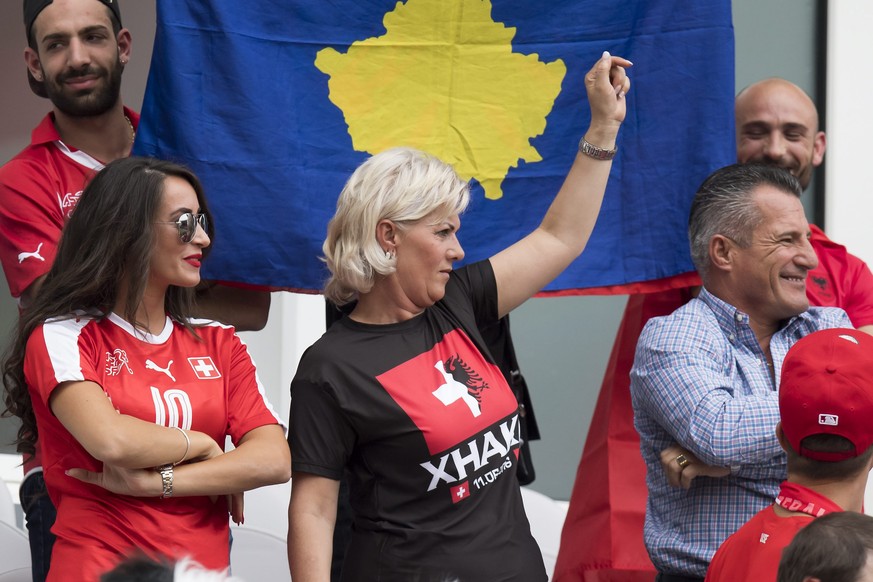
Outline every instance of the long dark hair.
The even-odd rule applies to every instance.
[[[107,316],[115,306],[123,282],[128,286],[125,300],[126,312],[118,314],[137,327],[143,327],[136,319],[136,311],[142,300],[149,276],[150,262],[155,244],[154,224],[162,198],[166,178],[172,176],[185,180],[195,190],[201,211],[208,216],[207,234],[212,238],[212,223],[201,184],[194,174],[186,168],[166,161],[132,157],[111,162],[89,182],[62,233],[55,260],[33,302],[21,315],[18,327],[3,362],[5,416],[14,415],[22,420],[16,442],[19,452],[33,454],[38,433],[32,403],[24,375],[24,362],[27,341],[34,330],[49,318],[75,317],[75,311],[84,311],[98,319]],[[170,317],[194,331],[187,319],[193,313],[194,289],[170,285],[166,291],[165,306]],[[203,248],[204,258],[210,250]]]

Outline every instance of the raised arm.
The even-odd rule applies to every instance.
[[[560,274],[583,250],[590,236],[598,215],[612,164],[607,160],[600,160],[579,152],[562,186],[538,228],[518,242],[490,258],[497,282],[499,315],[503,316],[529,298]],[[615,147],[617,133],[626,113],[625,96],[631,85],[624,68],[632,64],[627,60],[605,53],[585,76],[585,83],[592,114],[590,126],[584,137],[587,142],[598,148],[609,150]]]

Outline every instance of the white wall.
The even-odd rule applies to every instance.
[[[258,368],[258,375],[267,392],[270,401],[286,423],[288,419],[290,400],[289,387],[301,355],[305,349],[321,336],[325,327],[325,304],[322,295],[301,295],[286,293],[273,293],[270,317],[266,328],[259,332],[244,332],[240,335],[246,343]]]
[[[873,4],[868,0],[840,0],[828,4],[828,103],[827,107],[828,135],[826,190],[829,194],[826,200],[826,229],[830,236],[844,244],[856,255],[873,265],[873,230],[869,227],[873,214],[873,188],[870,181],[870,140],[873,135],[873,117],[869,114],[873,95],[873,77],[870,61],[872,44],[869,31],[873,30]],[[868,480],[864,506],[867,514],[873,514],[873,480]]]
[[[831,237],[844,245],[867,262],[873,265],[873,187],[870,180],[873,131],[873,116],[870,111],[873,104],[873,41],[870,34],[873,29],[873,3],[868,0],[840,0],[828,2],[828,76],[827,133],[828,137],[826,189],[827,193],[825,229]]]

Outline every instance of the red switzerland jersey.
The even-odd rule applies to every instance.
[[[120,557],[135,547],[151,555],[188,556],[210,569],[225,569],[229,562],[228,511],[223,497],[214,502],[207,497],[146,498],[117,495],[65,475],[64,471],[75,467],[101,472],[102,463],[90,456],[47,408],[52,391],[63,381],[92,381],[101,386],[118,412],[161,425],[197,430],[211,435],[222,447],[228,434],[235,444],[251,429],[280,422],[266,399],[247,349],[231,327],[207,321],[194,321],[200,340],[169,317],[160,335],[143,334],[114,313],[100,321],[88,316],[50,320],[34,331],[27,343],[25,374],[34,405],[43,452],[45,480],[58,513],[52,532],[56,535],[48,581],[97,580],[99,574],[114,566]]]
[[[812,306],[832,306],[844,309],[855,327],[873,324],[873,275],[865,262],[848,252],[845,247],[830,240],[817,226],[810,224],[812,235],[810,241],[819,260],[817,268],[809,271],[807,281],[807,295]]]
[[[0,261],[12,296],[17,299],[38,278],[47,272],[53,262],[62,228],[77,202],[86,182],[105,165],[82,151],[71,149],[62,142],[55,126],[53,113],[49,113],[32,132],[30,145],[0,168]],[[40,443],[36,442],[37,450],[33,457],[25,457],[25,474],[40,467]],[[125,107],[124,113],[136,129],[140,115]]]
[[[775,582],[782,551],[791,541],[797,532],[811,522],[815,518],[810,515],[796,515],[788,517],[781,517],[776,514],[772,505],[758,513],[722,544],[714,555],[706,575],[706,582],[735,582],[740,581]]]
[[[31,144],[0,169],[0,259],[12,296],[17,299],[33,281],[48,271],[54,259],[62,227],[75,206],[87,181],[105,165],[83,151],[71,149],[62,142],[54,124],[53,114],[49,113],[32,132]],[[123,111],[134,127],[138,127],[139,115],[126,107]]]

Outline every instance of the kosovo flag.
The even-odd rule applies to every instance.
[[[446,160],[473,185],[473,203],[464,217],[461,238],[469,261],[487,258],[536,228],[571,164],[590,117],[582,78],[604,50],[633,60],[627,119],[619,135],[618,149],[601,214],[585,253],[547,289],[553,291],[622,286],[692,271],[685,231],[693,191],[710,171],[733,161],[733,40],[729,0],[664,0],[513,2],[504,0],[336,0],[327,3],[304,0],[203,0],[196,2],[157,0],[158,32],[134,153],[171,159],[192,167],[204,183],[216,221],[214,252],[203,267],[206,278],[309,291],[319,290],[328,275],[318,256],[337,197],[350,173],[370,155],[393,146],[414,146]]]

